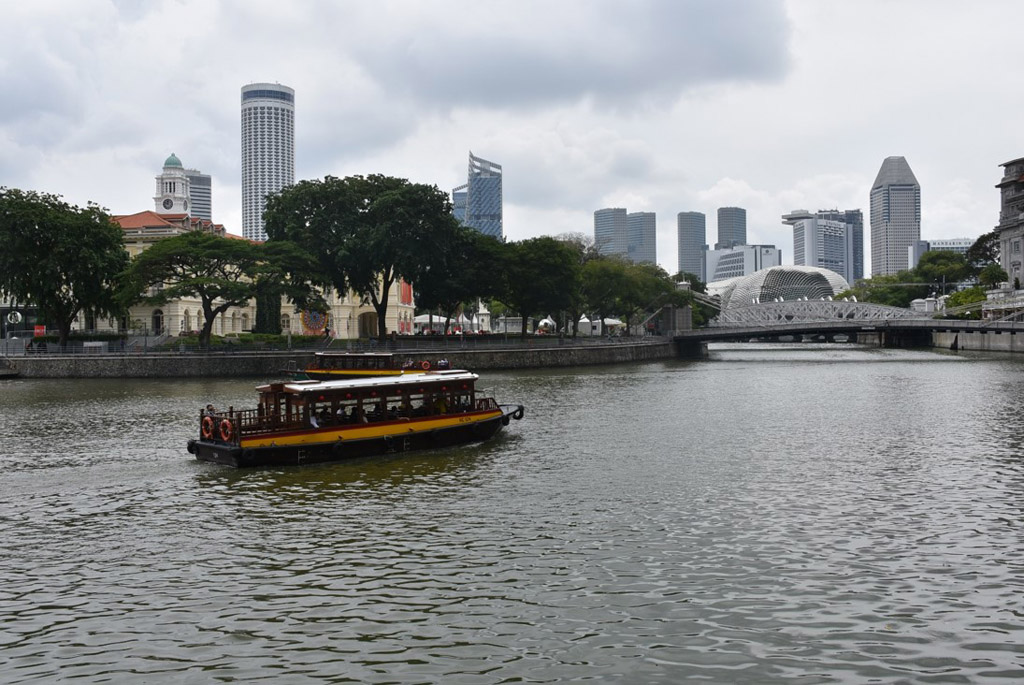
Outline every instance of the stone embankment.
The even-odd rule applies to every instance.
[[[22,378],[174,378],[283,376],[286,368],[306,366],[313,358],[313,353],[307,351],[209,354],[184,353],[180,354],[84,355],[61,356],[48,354],[8,357],[9,366]],[[583,366],[669,359],[674,357],[674,345],[669,341],[653,341],[649,338],[637,343],[600,343],[592,345],[575,345],[497,349],[449,349],[395,352],[396,356],[414,360],[447,358],[452,368],[479,370]]]

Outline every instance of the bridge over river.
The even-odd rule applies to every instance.
[[[798,339],[809,337],[833,340],[838,336],[888,347],[943,347],[1003,351],[1024,351],[1024,335],[1017,344],[1017,333],[1024,334],[1024,323],[1010,320],[983,321],[934,318],[933,314],[869,303],[819,300],[764,303],[725,310],[705,328],[677,332],[674,338],[680,356],[702,356],[706,343],[780,339],[791,335]]]

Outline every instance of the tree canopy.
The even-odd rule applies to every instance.
[[[208,345],[215,317],[233,307],[244,306],[257,295],[257,281],[263,256],[260,246],[245,240],[227,238],[200,231],[189,232],[160,240],[140,254],[132,261],[127,286],[136,299],[151,304],[162,304],[175,299],[193,297],[200,300],[204,321],[199,337],[201,345]],[[150,295],[139,295],[152,288],[156,288]]]
[[[526,335],[528,317],[553,313],[568,309],[572,301],[572,294],[576,289],[580,271],[575,251],[570,245],[549,236],[543,236],[505,244],[502,253],[501,281],[496,297],[510,309],[519,313],[522,318],[522,336]]]
[[[444,263],[444,251],[458,228],[447,195],[434,186],[415,184],[403,179],[380,175],[371,175],[301,181],[268,198],[264,218],[269,241],[291,241],[314,256],[324,277],[341,293],[351,289],[372,305],[377,313],[379,336],[383,339],[387,333],[386,320],[389,291],[399,278],[414,284],[428,266]]]
[[[56,195],[0,187],[0,290],[13,298],[35,305],[45,318],[56,325],[63,346],[79,313],[85,311],[95,316],[118,316],[124,309],[117,297],[117,284],[129,260],[123,241],[123,232],[98,205],[90,203],[84,208],[70,205]]]

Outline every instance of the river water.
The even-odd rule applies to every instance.
[[[1024,412],[1019,408],[1024,359],[818,345],[722,345],[708,361],[488,373],[480,381],[500,401],[526,404],[527,417],[488,444],[343,464],[243,471],[195,462],[185,450],[201,404],[250,406],[257,380],[6,380],[0,394],[0,682],[498,683],[591,681],[625,683],[1003,683],[1024,681]]]

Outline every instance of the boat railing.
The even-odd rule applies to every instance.
[[[476,401],[476,411],[487,411],[499,409],[499,406],[493,398],[487,397],[489,398],[478,398]]]

